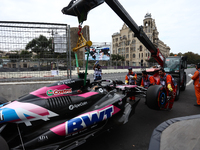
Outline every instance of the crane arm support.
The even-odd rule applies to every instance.
[[[156,54],[154,53],[153,52],[151,56],[158,62],[161,67],[165,66],[164,65],[165,58],[162,54],[159,49],[157,49],[157,53]]]
[[[75,0],[71,0],[70,4],[66,7],[62,9],[62,12],[65,14],[70,15],[77,16],[79,20],[79,23],[83,21],[87,20],[87,15],[90,10],[98,6],[104,2],[106,2],[113,11],[119,16],[134,33],[135,35],[142,44],[149,50],[151,54],[160,65],[163,66],[164,62],[164,58],[162,54],[161,53],[150,40],[144,32],[142,26],[138,26],[128,13],[119,2],[118,0]]]

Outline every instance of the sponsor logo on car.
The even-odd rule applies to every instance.
[[[96,110],[92,112],[84,114],[81,115],[66,122],[65,126],[66,128],[66,135],[69,134],[71,134],[78,131],[83,129],[87,127],[95,124],[111,117],[112,117],[113,113],[114,113],[114,109],[113,106],[110,106],[101,110]]]
[[[49,90],[46,92],[47,96],[58,95],[67,94],[72,93],[72,89],[71,88],[69,89],[57,90],[57,89],[53,91],[54,90]]]
[[[74,104],[69,106],[69,110],[74,110],[72,109],[77,108],[87,105],[87,102],[82,102],[78,104]]]

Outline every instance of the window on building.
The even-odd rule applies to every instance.
[[[150,26],[146,27],[148,28],[148,32],[150,33]]]
[[[140,57],[140,52],[139,54],[139,59]]]
[[[133,58],[135,58],[135,54],[133,54]]]
[[[142,59],[143,57],[143,52],[142,54]]]
[[[126,50],[126,53],[129,53],[129,48],[127,46]]]
[[[16,68],[16,64],[13,64],[13,68]]]
[[[121,52],[121,48],[119,48],[118,51],[119,54]]]
[[[139,49],[141,52],[143,48],[142,45],[140,45]]]
[[[126,58],[129,58],[129,54],[126,54]]]
[[[27,68],[27,64],[23,64],[23,68]]]

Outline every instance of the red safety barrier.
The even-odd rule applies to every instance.
[[[32,78],[32,76],[22,76],[24,77],[20,77],[23,78]]]

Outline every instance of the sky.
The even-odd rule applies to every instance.
[[[199,8],[200,4],[200,0],[150,0],[119,0],[119,1],[136,23],[139,26],[143,25],[143,20],[146,13],[151,13],[153,19],[155,19],[156,24],[159,35],[159,39],[163,41],[165,44],[171,48],[170,52],[175,53],[182,53],[191,52],[200,54],[199,46],[200,40],[200,10]],[[71,0],[0,0],[0,21],[12,21],[35,22],[60,23],[68,24],[71,27],[78,27],[78,21],[77,17],[62,14],[61,10],[68,5]],[[90,11],[88,15],[87,20],[82,25],[90,25],[90,40],[93,42],[112,42],[112,34],[120,31],[123,25],[123,22],[107,4],[103,2],[103,4]]]

